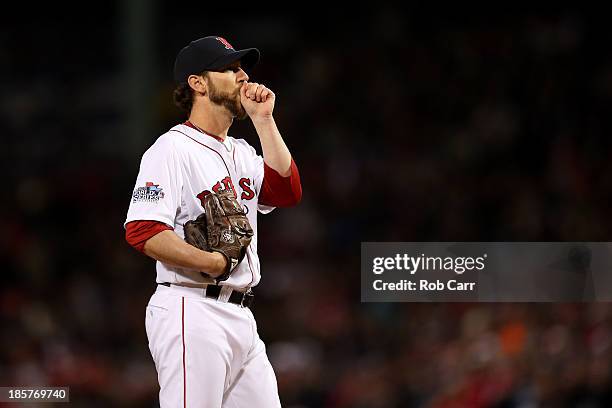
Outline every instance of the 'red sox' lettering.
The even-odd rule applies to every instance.
[[[241,200],[251,200],[255,197],[255,193],[251,187],[251,180],[248,178],[241,178],[238,184],[242,188]],[[211,189],[216,193],[220,193],[218,192],[222,190],[230,189],[234,192],[234,196],[237,197],[236,191],[233,185],[232,179],[230,177],[226,177],[222,180],[217,182]],[[207,195],[211,194],[211,190],[205,190],[196,195],[199,200],[202,206],[204,205],[204,200]]]
[[[246,200],[250,200],[254,198],[255,194],[253,190],[251,188],[251,180],[247,178],[241,178],[239,182],[239,185],[243,191],[241,195],[241,199]]]

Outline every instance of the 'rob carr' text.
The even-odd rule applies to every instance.
[[[443,290],[458,291],[473,291],[477,282],[459,282],[456,280],[451,280],[444,282],[440,280],[430,281],[421,278],[418,282],[419,283],[409,280],[404,279],[396,282],[384,282],[381,280],[377,280],[373,281],[373,288],[377,291],[439,291]]]

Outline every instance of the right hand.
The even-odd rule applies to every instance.
[[[268,88],[261,84],[255,83],[249,83],[244,81],[240,89],[241,103],[250,118],[255,121],[263,119],[268,119],[272,117],[272,113],[274,109],[275,99],[275,94]]]

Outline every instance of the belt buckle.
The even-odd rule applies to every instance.
[[[251,289],[249,287],[249,290],[243,294],[240,304],[241,307],[249,307],[251,306],[253,301],[254,295]]]

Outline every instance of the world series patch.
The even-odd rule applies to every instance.
[[[163,198],[164,194],[163,189],[159,185],[152,182],[146,182],[144,187],[138,187],[134,190],[132,198],[132,202],[156,202]]]

